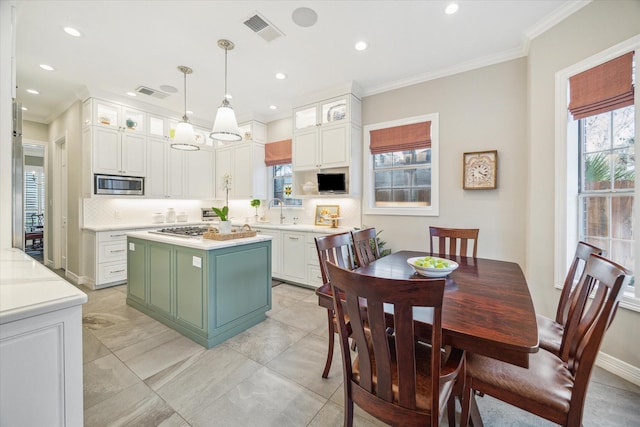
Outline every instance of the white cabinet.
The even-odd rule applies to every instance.
[[[326,234],[308,233],[306,237],[306,253],[307,275],[307,284],[315,288],[319,287],[323,284],[322,275],[319,262],[316,245],[315,244],[315,237],[321,236]]]
[[[127,106],[98,99],[94,98],[85,101],[83,107],[84,125],[92,125],[101,127],[145,134],[146,114],[142,111]]]
[[[165,139],[157,138],[149,138],[148,142],[147,157],[149,166],[147,176],[145,193],[148,198],[183,198],[184,166],[185,151],[171,149],[169,144]]]
[[[298,232],[282,231],[282,247],[283,259],[282,273],[281,277],[286,280],[290,280],[299,283],[306,283],[306,266],[307,262],[306,253],[306,233]]]
[[[163,138],[167,141],[174,137],[174,133],[178,123],[178,120],[173,119],[161,116],[149,114],[148,117],[148,123],[147,132],[148,136],[153,137]]]
[[[265,124],[257,121],[250,121],[248,122],[240,123],[238,126],[240,134],[245,141],[250,141],[248,140],[264,143],[266,143],[267,135],[267,129]]]
[[[317,103],[294,109],[293,116],[293,167],[294,171],[340,167],[348,167],[352,157],[352,144],[357,144],[357,141],[352,141],[352,126],[360,127],[361,110],[360,101],[351,94],[348,94]]]
[[[146,176],[146,137],[142,134],[129,131],[97,126],[93,126],[92,135],[93,172],[102,174],[117,175],[138,176],[142,177]]]
[[[95,273],[93,289],[98,289],[109,286],[126,283],[127,273],[126,233],[134,230],[120,230],[116,231],[95,232]]]
[[[229,174],[231,178],[231,189],[229,193],[229,198],[238,199],[267,199],[266,182],[266,166],[264,162],[264,144],[249,141],[232,143],[217,148],[215,154],[215,185],[216,199],[224,200],[226,195],[223,185],[225,175]]]
[[[202,148],[198,151],[189,151],[185,152],[185,197],[189,199],[215,199],[214,175],[215,163],[215,156],[212,148]]]
[[[282,277],[282,238],[280,230],[270,229],[262,229],[254,227],[261,235],[270,236],[272,237],[272,277],[278,278]]]

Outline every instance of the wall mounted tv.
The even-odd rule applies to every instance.
[[[322,194],[333,194],[346,193],[346,184],[345,173],[318,173],[317,176],[318,188],[318,192]]]

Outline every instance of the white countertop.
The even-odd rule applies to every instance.
[[[248,244],[272,240],[271,236],[262,235],[258,233],[255,237],[218,241],[216,240],[204,239],[200,237],[181,237],[150,233],[147,231],[137,231],[127,233],[127,236],[153,241],[202,250],[211,250]]]
[[[6,323],[78,305],[84,304],[87,300],[87,295],[76,287],[57,275],[52,271],[18,249],[1,249],[0,254],[0,324]]]
[[[116,224],[97,226],[85,226],[81,229],[96,232],[107,231],[130,230],[134,230],[155,229],[177,227],[204,225],[216,225],[217,221],[211,222],[182,222],[151,224]],[[354,227],[342,227],[332,228],[328,226],[317,226],[309,224],[283,224],[267,222],[253,222],[248,225],[253,229],[269,229],[312,232],[318,233],[331,234],[346,232],[352,230]],[[243,226],[243,222],[232,221],[234,226]]]

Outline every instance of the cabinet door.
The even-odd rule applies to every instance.
[[[153,138],[149,138],[147,144],[148,167],[147,176],[145,182],[145,193],[147,197],[154,198],[163,198],[166,196],[165,177],[165,166],[166,141],[163,139]]]
[[[233,174],[232,167],[233,169],[232,161],[233,157],[231,148],[225,148],[216,150],[215,157],[215,199],[224,200],[226,196],[225,190],[221,187],[224,181],[224,175],[228,173]],[[231,178],[235,180],[235,176]]]
[[[110,127],[116,130],[120,125],[120,105],[115,104],[95,99],[93,101],[93,122],[92,124],[103,127]]]
[[[120,133],[118,129],[105,127],[94,126],[93,131],[93,141],[92,145],[93,157],[93,169],[94,173],[99,173],[115,175],[121,174],[121,167],[120,160],[121,156],[120,137]]]
[[[301,283],[306,283],[306,268],[307,264],[305,246],[306,246],[304,233],[287,232],[282,232],[282,237],[283,255],[282,264],[283,277],[290,280]]]
[[[324,126],[320,128],[320,142],[319,146],[320,156],[319,163],[322,168],[341,167],[349,167],[349,155],[350,145],[348,140],[349,126],[348,122],[337,126]]]
[[[122,155],[121,162],[123,174],[142,177],[146,176],[146,137],[142,134],[129,131],[124,131],[122,134]]]
[[[344,123],[349,121],[348,97],[345,96],[325,101],[320,104],[319,109],[320,119],[319,123],[323,125],[330,124],[342,121]]]
[[[215,167],[214,156],[214,152],[211,150],[200,149],[202,150],[185,152],[186,164],[185,177],[186,175],[185,192],[186,198],[195,199],[215,199],[214,182],[214,173]]]
[[[276,277],[279,278],[283,276],[281,271],[282,267],[282,242],[281,233],[276,230],[259,230],[259,234],[272,237],[271,246],[272,244],[272,277]]]
[[[148,247],[149,255],[149,261],[148,265],[149,277],[149,303],[150,308],[168,317],[172,317],[172,292],[171,285],[173,272],[171,268],[172,262],[172,253],[171,246],[153,243],[149,243]]]
[[[308,131],[298,132],[294,135],[292,146],[293,151],[292,155],[293,167],[294,172],[295,171],[318,169],[317,155],[318,133],[318,129],[314,128]]]
[[[176,292],[175,296],[176,306],[176,319],[192,327],[205,331],[207,330],[206,316],[207,294],[205,275],[206,257],[204,251],[197,251],[175,246],[176,284]]]
[[[165,145],[165,150],[167,150],[167,171],[166,176],[168,180],[167,183],[167,195],[170,197],[174,197],[178,198],[183,196],[184,192],[183,190],[184,174],[184,151],[172,149],[167,145]]]
[[[147,243],[139,240],[129,239],[128,244],[127,269],[127,288],[128,296],[141,304],[146,304],[146,293],[147,285],[145,281],[146,276],[147,260],[146,253],[147,247]]]
[[[244,145],[235,148],[232,160],[233,165],[232,170],[232,192],[234,198],[252,198],[253,194],[253,156],[251,145]]]
[[[317,104],[312,105],[298,108],[294,110],[294,131],[311,127],[316,127],[319,123],[317,116],[318,116],[317,109]]]

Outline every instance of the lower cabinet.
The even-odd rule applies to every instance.
[[[299,283],[306,283],[306,233],[300,232],[292,232],[282,231],[282,238],[283,261],[282,276],[283,279],[293,281]]]
[[[209,348],[264,320],[266,311],[271,310],[271,241],[226,247],[212,250],[204,250],[136,238],[128,236],[128,287],[127,304],[143,312],[204,346]]]

